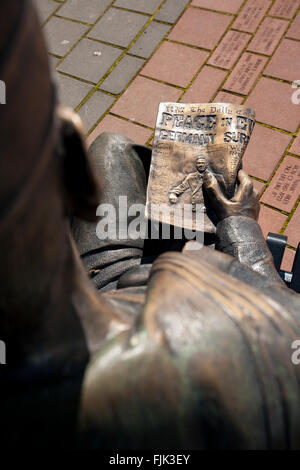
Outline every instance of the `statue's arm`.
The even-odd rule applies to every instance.
[[[183,181],[183,182],[178,185],[174,188],[173,188],[171,192],[177,195],[179,195],[181,194],[189,188],[188,177],[187,175]]]
[[[240,263],[249,267],[254,271],[266,276],[272,282],[284,285],[274,265],[272,256],[265,241],[260,227],[257,222],[259,210],[259,204],[258,197],[253,188],[253,184],[248,176],[244,171],[240,170],[238,175],[239,181],[239,187],[235,196],[231,199],[227,199],[223,193],[217,180],[212,173],[206,173],[204,180],[204,185],[210,199],[213,208],[219,221],[217,225],[216,236],[217,234],[216,248],[221,251],[235,257]]]

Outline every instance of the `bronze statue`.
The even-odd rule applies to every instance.
[[[96,235],[96,210],[100,200],[117,206],[119,195],[126,195],[129,202],[145,204],[151,152],[120,135],[103,134],[93,143],[87,155],[78,116],[63,109],[55,109],[45,47],[31,2],[2,0],[0,6],[0,75],[7,85],[7,104],[0,107],[1,135],[0,245],[1,249],[0,336],[7,346],[7,366],[0,366],[2,375],[0,409],[3,447],[18,447],[28,445],[44,448],[206,449],[210,448],[265,449],[300,448],[300,369],[291,362],[291,343],[300,336],[300,297],[285,287],[278,275],[256,219],[260,208],[250,180],[242,170],[238,173],[239,189],[233,198],[226,197],[215,176],[210,171],[203,174],[203,185],[218,220],[216,231],[216,251],[207,246],[197,252],[166,251],[162,240],[147,241],[116,238],[98,239]],[[24,77],[26,87],[17,87],[20,76]],[[211,244],[211,235],[205,242]]]

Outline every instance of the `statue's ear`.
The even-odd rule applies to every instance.
[[[95,221],[97,208],[100,202],[101,195],[100,184],[96,179],[87,151],[85,143],[83,126],[80,117],[72,110],[65,107],[58,107],[58,117],[60,129],[60,135],[57,152],[63,174],[63,187],[65,195],[66,211],[69,216],[75,216],[88,221]]]

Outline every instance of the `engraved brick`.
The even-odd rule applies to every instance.
[[[149,18],[141,14],[110,8],[102,17],[98,23],[94,26],[89,34],[89,37],[113,44],[125,47],[128,47],[132,41],[146,23]]]
[[[298,198],[300,190],[300,161],[298,158],[287,155],[277,170],[272,180],[270,185],[265,192],[261,201],[278,209],[288,212],[292,210]]]
[[[189,0],[167,0],[159,11],[157,15],[156,14],[156,19],[170,23],[175,23],[188,3],[189,3]]]
[[[295,256],[295,251],[291,250],[293,249],[286,248],[284,254],[281,266],[281,269],[285,271],[291,272],[292,269]]]
[[[112,104],[114,102],[114,98],[110,96],[100,92],[96,91],[79,110],[78,113],[83,121],[85,128],[87,132],[96,124],[96,122],[100,120],[103,115]]]
[[[300,40],[300,11],[294,20],[287,34],[286,35],[287,37]]]
[[[110,0],[68,0],[62,7],[59,11],[59,15],[73,19],[91,24],[94,24],[98,18],[105,10],[111,2]]]
[[[112,109],[111,111],[114,113],[141,124],[154,128],[155,126],[159,103],[162,102],[176,102],[180,96],[182,92],[174,87],[155,82],[152,80],[139,76],[138,76],[119,99]]]
[[[61,57],[64,56],[88,29],[88,26],[87,26],[60,18],[52,17],[49,21],[44,28],[44,33],[45,33],[48,46],[48,51],[52,53]]]
[[[275,16],[277,16],[285,18],[292,18],[294,15],[300,3],[299,0],[276,0],[275,3],[271,9],[269,14]]]
[[[290,149],[290,152],[300,156],[300,133],[294,141]]]
[[[226,76],[226,72],[211,67],[205,66],[202,70],[185,95],[181,101],[185,103],[192,102],[207,102],[211,101],[214,95],[224,80]]]
[[[123,52],[121,50],[113,47],[85,39],[83,39],[71,52],[58,67],[58,70],[94,83],[98,83],[103,76],[120,56]]]
[[[169,31],[170,27],[164,24],[159,23],[153,20],[147,28],[146,28],[138,39],[133,45],[129,51],[129,53],[142,57],[146,58],[150,57],[153,52],[167,33]]]
[[[233,94],[222,91],[220,91],[217,95],[214,100],[215,102],[224,103],[241,104],[244,98]]]
[[[295,80],[300,79],[300,42],[292,40],[286,39],[282,41],[282,42],[272,58],[265,71],[264,74],[283,79],[289,81],[293,82]]]
[[[226,34],[209,60],[209,64],[228,69],[232,68],[242,52],[246,46],[248,42],[251,37],[249,34],[231,30],[226,33]]]
[[[300,229],[299,231],[300,223],[300,206],[299,204],[289,223],[284,233],[288,238],[288,244],[296,248],[300,242]]]
[[[264,237],[266,238],[269,232],[276,233],[278,234],[282,228],[287,219],[287,216],[275,210],[268,208],[264,206],[261,206],[259,215],[258,222],[262,230]]]
[[[268,181],[286,149],[291,139],[290,136],[281,132],[256,124],[254,130],[243,158],[243,164],[245,171],[251,175],[266,181]]]
[[[143,69],[141,73],[144,75],[169,83],[184,87],[185,88],[189,83],[207,58],[209,53],[203,51],[199,51],[193,48],[169,42],[164,42]]]
[[[236,13],[239,9],[243,2],[243,0],[213,0],[215,1],[209,0],[193,0],[192,5],[204,8],[226,12],[232,13]]]
[[[101,85],[99,89],[115,94],[120,94],[129,82],[137,73],[142,67],[145,61],[141,59],[134,57],[128,56],[124,56],[121,60]]]
[[[249,97],[246,101],[246,103],[250,108],[255,109],[257,121],[261,122],[292,132],[296,131],[300,122],[299,107],[292,103],[291,97],[292,95],[291,85],[266,78],[261,78]]]
[[[78,80],[56,73],[55,75],[55,79],[58,86],[58,95],[60,103],[61,103],[74,109],[79,105],[82,100],[86,97],[91,90],[92,86]]]
[[[277,45],[287,28],[289,23],[283,20],[268,17],[264,19],[264,20],[258,31],[248,47],[248,50],[267,55],[272,55]]]
[[[208,49],[213,49],[224,33],[232,20],[232,16],[225,15],[208,11],[189,8],[184,13],[177,23],[169,36],[170,39],[188,44],[197,46]]]
[[[267,60],[266,58],[249,53],[244,53],[243,55],[229,77],[229,78],[223,87],[223,89],[246,95],[248,94],[255,81],[261,72]]]
[[[162,2],[162,0],[137,0],[139,1],[133,0],[116,0],[113,5],[120,7],[133,10],[150,14],[152,14],[155,12]]]
[[[253,0],[248,0],[233,25],[233,28],[252,33],[254,32],[265,14],[270,6],[272,2],[271,0],[259,0],[261,1]]]
[[[87,139],[87,146],[89,147],[92,143],[100,134],[104,132],[108,132],[119,133],[126,136],[136,143],[142,145],[143,145],[148,141],[152,134],[152,131],[143,127],[124,120],[113,116],[108,113],[103,119],[96,127]]]

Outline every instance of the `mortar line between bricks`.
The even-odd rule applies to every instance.
[[[262,202],[260,202],[261,206],[264,207],[274,210],[274,211],[283,215],[287,217],[287,216],[291,214],[287,212],[279,209],[274,206],[273,206],[270,204]]]
[[[139,14],[145,16],[147,16],[149,18],[153,16],[151,13],[142,12],[137,10],[134,10],[127,8],[114,5],[112,5],[112,8],[116,10],[126,11],[127,12]],[[160,7],[159,8],[160,10]]]
[[[69,73],[60,71],[57,71],[56,73],[70,78],[74,79],[78,81],[92,86],[93,87],[95,87],[95,83],[92,82],[82,78],[80,78]]]
[[[200,11],[202,10],[215,13],[221,14],[225,16],[232,16],[236,17],[234,19],[239,15],[237,13],[233,13],[217,10],[212,9],[210,8],[193,5],[188,6],[192,9],[200,10]]]
[[[51,18],[55,16],[56,12],[63,6],[63,3],[56,3],[55,1],[55,3],[57,6],[57,8],[52,12],[50,16],[43,21],[40,18],[40,23],[42,27],[42,28],[49,22]]]
[[[133,121],[129,118],[127,118],[123,116],[117,114],[113,112],[109,112],[108,114],[112,116],[120,119],[129,123],[138,125],[139,126],[143,128],[151,131],[154,132],[154,129],[150,127],[136,121]]]
[[[287,36],[296,17],[300,12],[300,3],[299,6],[297,9],[295,14],[293,18],[291,19],[290,24],[286,32],[286,36],[288,39],[288,36]],[[296,39],[293,40],[295,40],[299,42],[300,42],[300,40]],[[292,37],[291,39],[293,39]]]
[[[203,51],[208,53],[212,52],[210,51],[212,50],[201,47],[186,43],[171,39],[167,38],[166,41],[167,42],[173,43],[176,44],[181,45],[195,49],[199,51]],[[166,34],[170,34],[172,32],[170,31]]]
[[[299,195],[298,199],[295,204],[292,210],[288,216],[288,218],[285,223],[281,230],[283,231],[280,233],[284,233],[288,226],[299,205],[300,203],[300,197]]]
[[[139,38],[150,24],[153,20],[156,15],[162,7],[165,4],[166,0],[162,0],[162,1],[157,9],[139,32],[134,38],[129,45],[123,52],[120,57],[116,60],[112,66],[101,79],[97,84],[95,88],[91,91],[90,95],[86,97],[86,99],[82,101],[76,109],[77,113],[81,107],[89,100],[96,90],[98,90],[100,86],[108,76],[114,69],[123,58],[126,54],[126,53]],[[124,89],[115,100],[112,104],[103,114],[91,129],[89,130],[87,135],[90,135],[100,122],[101,122],[118,100],[128,88],[132,82],[136,77],[139,73],[139,70],[134,77],[130,81]]]
[[[267,187],[269,187],[272,181],[275,176],[276,173],[283,161],[287,155],[287,150],[290,144],[288,144],[285,151],[284,150],[283,154],[275,167],[270,177],[269,178],[267,184],[266,182],[266,187],[262,194],[261,193],[260,199],[260,201],[263,196],[265,191],[266,191]]]
[[[142,77],[153,81],[164,85],[170,86],[177,89],[181,91],[184,91],[185,89],[185,87],[167,82],[156,78],[154,77],[148,76],[141,73],[139,75]]]
[[[80,24],[89,27],[94,26],[94,24],[93,23],[89,23],[81,21],[76,19],[63,16],[60,15],[56,13],[52,16],[55,18],[57,18],[65,20],[76,24]]]
[[[88,37],[87,35],[86,39],[88,39],[88,40],[96,43],[106,45],[115,48],[119,50],[124,51],[127,49],[126,47],[111,43],[107,41],[104,41],[96,38]]]

